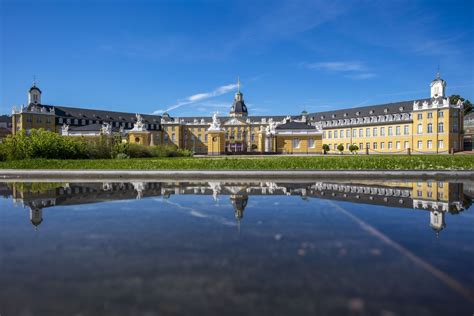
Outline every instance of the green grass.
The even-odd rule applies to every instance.
[[[111,170],[115,169],[140,170],[262,170],[294,170],[301,169],[324,170],[474,170],[474,155],[458,155],[454,156],[442,155],[402,156],[322,156],[300,157],[289,156],[281,157],[248,157],[240,158],[234,157],[204,158],[152,158],[115,160],[111,159],[103,160],[49,160],[41,159],[0,162],[0,169],[94,169]]]

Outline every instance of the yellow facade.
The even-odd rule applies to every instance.
[[[207,145],[209,155],[219,155],[224,153],[225,151],[225,132],[223,131],[209,131],[208,134],[208,147]]]
[[[40,113],[33,112],[29,113],[20,113],[12,116],[12,134],[14,134],[20,130],[24,130],[28,131],[32,129],[44,129],[50,131],[57,131],[56,128],[55,116],[48,113]]]
[[[299,136],[281,135],[277,135],[276,142],[277,146],[276,151],[277,153],[290,154],[320,154],[322,150],[322,136]]]
[[[451,151],[458,151],[462,149],[462,136],[460,132],[463,120],[463,111],[458,109],[447,108],[443,109],[438,109],[415,111],[412,112],[412,122],[400,122],[388,124],[382,124],[353,127],[328,128],[323,130],[323,143],[329,145],[330,153],[340,152],[337,148],[340,143],[344,146],[344,152],[348,153],[350,144],[359,146],[359,152],[366,153],[367,151],[374,154],[381,153],[403,154],[410,153],[447,153]]]

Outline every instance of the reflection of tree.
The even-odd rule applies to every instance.
[[[60,188],[65,187],[65,183],[47,182],[16,182],[14,183],[10,183],[8,184],[9,188],[14,189],[22,193],[43,193]]]

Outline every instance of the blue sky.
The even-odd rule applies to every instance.
[[[26,95],[34,74],[43,93],[43,103],[131,112],[152,113],[167,110],[174,116],[207,115],[214,111],[228,114],[238,75],[242,82],[242,91],[251,115],[280,114],[296,114],[305,109],[310,112],[429,97],[429,83],[434,78],[439,64],[442,77],[448,82],[447,94],[459,94],[474,101],[474,1],[174,1],[42,1],[0,0],[1,17],[0,113],[10,113],[12,105],[26,103]]]

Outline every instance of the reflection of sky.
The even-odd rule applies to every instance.
[[[111,314],[126,315],[136,312],[159,311],[164,314],[240,313],[253,315],[272,314],[345,314],[350,311],[371,314],[452,314],[454,305],[462,313],[472,312],[472,305],[457,291],[392,247],[370,234],[334,205],[353,215],[468,288],[474,288],[474,279],[468,265],[474,261],[474,252],[472,244],[474,219],[469,210],[454,216],[447,214],[447,227],[438,240],[429,226],[429,211],[405,209],[314,199],[303,200],[297,196],[250,196],[239,231],[229,196],[221,195],[216,203],[210,195],[172,195],[169,199],[155,198],[47,208],[43,210],[43,221],[36,232],[30,223],[28,209],[13,208],[10,200],[0,199],[0,285],[0,310],[12,314],[26,313],[63,314],[71,311],[97,315]]]

